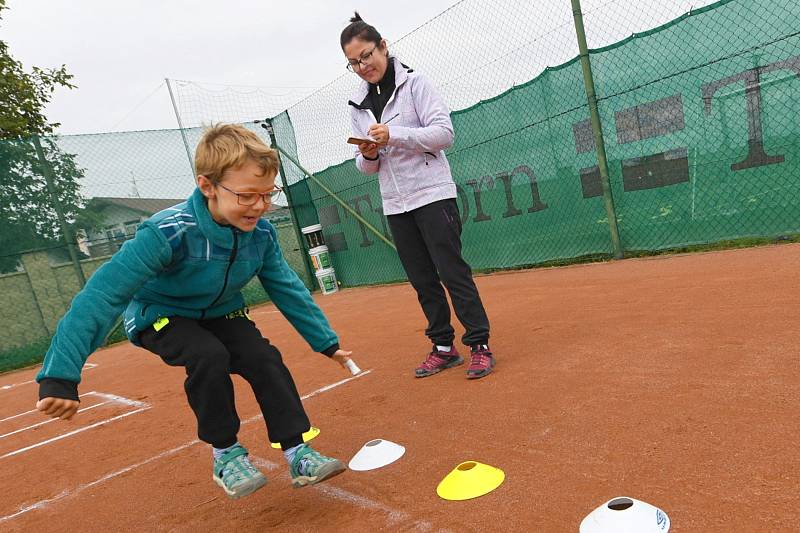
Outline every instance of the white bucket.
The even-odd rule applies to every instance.
[[[324,239],[322,231],[322,224],[313,225],[301,228],[301,232],[305,236],[308,247],[311,249],[324,245]]]
[[[319,270],[315,273],[320,287],[324,295],[334,293],[338,291],[338,285],[334,269],[329,268],[327,269]]]
[[[310,248],[309,252],[315,271],[318,271],[332,268],[332,265],[327,245],[322,245],[311,249]]]

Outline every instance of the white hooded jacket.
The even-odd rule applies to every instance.
[[[456,188],[444,150],[453,145],[454,133],[449,111],[440,94],[427,78],[407,67],[395,58],[390,58],[395,68],[395,90],[384,108],[382,117],[394,118],[386,125],[389,129],[389,140],[387,146],[380,148],[378,160],[372,161],[364,158],[356,148],[356,166],[362,173],[370,175],[378,172],[384,214],[389,215],[407,212],[439,200],[456,198]],[[364,80],[350,102],[353,136],[365,137],[370,127],[376,123],[375,116],[365,102],[370,85]]]

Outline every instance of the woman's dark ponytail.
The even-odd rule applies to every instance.
[[[340,43],[342,49],[355,38],[380,45],[382,39],[381,35],[374,26],[368,24],[361,18],[360,14],[356,11],[353,17],[350,18],[350,23],[342,32],[340,38]]]

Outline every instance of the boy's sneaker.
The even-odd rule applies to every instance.
[[[463,358],[459,355],[454,345],[448,352],[440,351],[435,344],[432,350],[427,357],[415,370],[415,377],[419,378],[429,376],[437,373],[445,369],[460,365],[464,362]]]
[[[214,466],[213,479],[231,498],[236,499],[250,494],[267,484],[267,479],[249,460],[247,451],[242,445],[237,445],[218,459],[214,459]]]
[[[479,344],[471,346],[471,361],[467,371],[467,379],[475,379],[483,377],[491,373],[495,365],[495,360],[492,353],[489,349],[488,345],[482,344]]]
[[[294,459],[290,466],[290,473],[294,488],[299,488],[308,485],[312,485],[318,483],[334,476],[346,470],[345,465],[339,460],[322,455],[314,450],[308,444],[303,444],[301,448],[296,452]]]

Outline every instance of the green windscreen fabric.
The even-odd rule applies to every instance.
[[[683,17],[656,30],[591,54],[615,201],[623,243],[626,249],[649,250],[751,236],[769,236],[800,231],[800,145],[799,141],[800,95],[800,4],[789,0],[725,1]]]
[[[788,0],[726,0],[687,14],[665,25],[590,53],[621,243],[625,250],[653,250],[753,236],[771,236],[800,232],[800,104],[800,3]],[[612,250],[595,145],[580,62],[576,58],[490,100],[452,113],[457,140],[447,153],[458,189],[458,201],[462,217],[464,255],[474,269],[501,269],[593,254],[610,254]],[[328,242],[338,279],[348,286],[404,279],[396,253],[367,230],[311,180],[302,179],[291,187],[306,187]],[[332,191],[390,239],[375,176],[363,176],[351,160],[314,174]],[[279,136],[279,143],[295,141]]]

